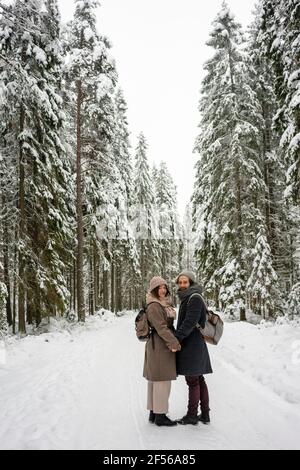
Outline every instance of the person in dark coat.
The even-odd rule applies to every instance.
[[[203,375],[213,373],[207,346],[197,326],[198,323],[203,328],[206,320],[206,307],[201,295],[202,289],[196,282],[194,273],[188,270],[184,270],[177,276],[176,283],[178,287],[177,293],[181,302],[179,310],[177,328],[175,334],[181,345],[181,349],[177,354],[177,375],[184,375],[189,389],[189,394],[187,414],[177,422],[181,424],[197,424],[199,420],[206,424],[210,422],[209,411],[209,398],[208,389]],[[200,402],[201,413],[198,417],[198,408]]]

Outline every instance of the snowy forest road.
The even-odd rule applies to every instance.
[[[146,382],[142,377],[144,346],[135,339],[132,313],[105,323],[96,318],[83,327],[76,327],[74,331],[61,331],[15,341],[7,346],[7,363],[0,368],[0,393],[1,397],[0,422],[0,449],[159,449],[299,449],[300,421],[300,408],[294,396],[285,397],[276,392],[266,383],[267,379],[263,377],[261,383],[251,377],[251,363],[245,360],[246,356],[259,361],[263,346],[242,349],[243,336],[236,333],[245,329],[245,337],[257,335],[256,326],[244,324],[226,324],[226,330],[220,346],[210,348],[214,374],[207,376],[211,405],[211,424],[206,426],[201,423],[196,426],[178,426],[171,428],[161,428],[149,423],[146,408]],[[183,376],[171,384],[170,417],[179,419],[186,411],[187,389]],[[260,333],[272,338],[272,348],[276,346],[270,329]],[[279,368],[278,377],[273,377],[274,382],[284,380]]]

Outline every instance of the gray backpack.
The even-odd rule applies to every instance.
[[[150,304],[155,302],[150,302],[147,306],[143,305],[141,309],[135,319],[135,329],[136,335],[138,340],[144,342],[148,341],[152,336],[153,339],[153,334],[155,330],[149,323],[147,316],[147,308]]]
[[[222,336],[224,328],[224,323],[220,316],[212,311],[207,309],[205,302],[203,298],[200,294],[196,293],[192,294],[189,300],[194,296],[199,296],[203,301],[205,305],[206,311],[206,320],[204,329],[198,323],[196,326],[201,333],[205,341],[206,342],[213,345],[217,345],[219,341]]]

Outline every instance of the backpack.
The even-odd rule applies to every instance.
[[[144,342],[149,340],[151,336],[154,331],[154,328],[149,324],[147,316],[147,306],[143,305],[141,309],[135,319],[135,329],[138,340]]]
[[[196,326],[199,330],[203,337],[206,342],[213,345],[217,345],[219,341],[222,336],[224,328],[224,323],[220,316],[212,311],[207,309],[205,302],[204,301],[205,306],[206,310],[206,320],[204,329],[198,323]],[[203,297],[199,294],[195,293],[196,294],[192,294],[189,300],[194,296],[197,295],[201,297],[204,302]]]

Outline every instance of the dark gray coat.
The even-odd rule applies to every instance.
[[[181,351],[177,352],[177,375],[196,376],[212,373],[212,369],[207,346],[200,332],[196,327],[197,323],[204,327],[206,316],[206,308],[204,302],[198,295],[193,297],[189,300],[193,292],[201,293],[201,288],[198,286],[193,286],[186,290],[185,295],[180,304],[177,327],[175,334],[181,344]]]

